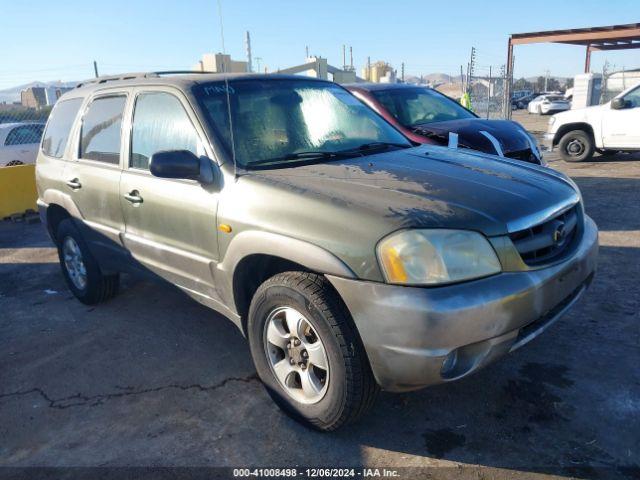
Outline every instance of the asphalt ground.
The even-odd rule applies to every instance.
[[[302,466],[432,467],[414,474],[456,478],[511,478],[517,475],[601,478],[640,476],[640,155],[596,156],[590,163],[568,164],[547,153],[550,165],[569,174],[582,189],[587,212],[599,224],[601,249],[598,274],[586,296],[563,319],[530,344],[467,379],[407,394],[382,394],[372,412],[360,422],[329,435],[307,430],[280,412],[257,380],[245,339],[229,321],[188,298],[172,286],[124,276],[121,294],[110,302],[91,308],[76,301],[66,289],[52,245],[41,224],[0,222],[0,467],[0,476],[33,472],[6,467],[197,467]],[[533,131],[543,131],[547,118],[516,112],[515,118]]]

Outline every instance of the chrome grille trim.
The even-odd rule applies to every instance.
[[[508,223],[507,227],[510,234],[515,233],[519,231],[524,230],[545,222],[553,218],[570,209],[579,205],[580,199],[577,192],[574,192],[572,196],[561,203],[536,212],[528,216],[522,217]]]
[[[524,263],[530,266],[539,266],[553,261],[564,255],[574,244],[580,233],[580,213],[579,203],[570,208],[541,223],[522,230],[510,233],[509,236]]]

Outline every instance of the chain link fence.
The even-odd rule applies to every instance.
[[[0,109],[0,168],[21,165],[34,164],[42,134],[51,108],[39,109],[15,106],[16,107]]]
[[[55,102],[68,88],[31,86],[21,90],[17,89],[0,91],[0,167],[34,164],[35,159],[46,122]]]
[[[504,118],[505,106],[505,94],[504,90],[506,83],[504,76],[484,75],[482,76],[475,76],[470,78],[468,88],[471,104],[471,110],[482,118],[493,119],[500,119]]]
[[[609,73],[604,73],[602,81],[601,98],[600,103],[602,104],[608,102],[622,92],[636,85],[640,84],[640,70],[621,71]]]

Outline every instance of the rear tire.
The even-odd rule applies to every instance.
[[[285,272],[268,279],[256,291],[249,310],[247,330],[252,356],[259,376],[275,403],[290,416],[307,426],[322,431],[331,431],[362,416],[373,404],[379,390],[372,373],[364,349],[346,307],[324,276],[305,272]],[[322,347],[323,356],[315,357]]]
[[[98,263],[92,254],[80,232],[71,219],[66,219],[60,222],[56,232],[56,240],[61,268],[68,287],[76,298],[86,305],[93,305],[112,299],[117,293],[119,288],[119,274],[103,275]]]
[[[594,143],[590,134],[583,130],[572,130],[563,135],[558,144],[559,153],[562,159],[567,162],[576,162],[587,161],[592,158],[594,151]]]

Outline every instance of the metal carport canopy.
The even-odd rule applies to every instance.
[[[640,48],[640,23],[628,24],[583,28],[511,34],[509,38],[507,66],[507,78],[512,80],[513,56],[513,46],[518,45],[536,43],[553,43],[586,46],[585,73],[589,73],[590,67],[591,52],[599,51],[633,49]],[[510,113],[511,81],[508,85],[505,102],[505,112]]]

